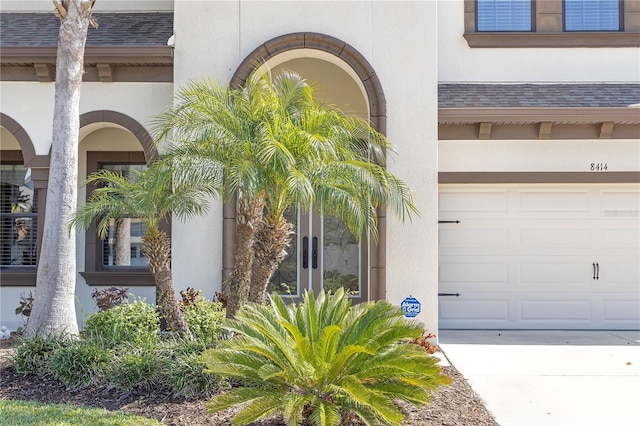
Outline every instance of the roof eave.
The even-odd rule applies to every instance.
[[[521,124],[547,122],[555,124],[592,124],[606,122],[612,122],[618,124],[640,124],[640,108],[634,107],[572,107],[568,108],[548,107],[527,108],[519,107],[479,108],[438,108],[438,124],[471,124],[484,122],[498,124]]]

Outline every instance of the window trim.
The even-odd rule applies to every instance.
[[[640,2],[627,0],[622,0],[621,10],[622,30],[618,31],[604,31],[564,32],[563,0],[546,0],[542,3],[538,2],[535,8],[535,27],[533,32],[477,32],[475,27],[476,17],[476,0],[464,0],[464,36],[470,48],[530,48],[605,47],[640,47]]]
[[[79,273],[89,286],[115,285],[120,286],[156,286],[153,277],[148,267],[122,267],[112,266],[106,267],[101,265],[101,241],[97,234],[95,221],[87,230],[85,236],[85,270]],[[99,170],[103,164],[147,164],[144,151],[87,151],[87,176]],[[170,235],[170,222],[162,224],[162,229]],[[87,187],[87,201],[91,193],[90,187]]]

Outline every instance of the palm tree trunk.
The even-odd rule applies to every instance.
[[[265,294],[269,283],[273,275],[287,255],[286,249],[290,246],[291,239],[290,235],[294,232],[294,226],[290,223],[282,216],[275,218],[270,218],[263,222],[259,228],[255,237],[254,250],[255,255],[251,279],[251,284],[249,294],[249,301],[262,304],[265,302]]]
[[[79,110],[80,92],[84,70],[84,52],[92,4],[92,0],[77,0],[62,18],[58,39],[52,143],[46,206],[41,249],[37,270],[35,303],[25,333],[28,338],[38,333],[79,334],[75,309],[76,260],[76,246],[75,235],[69,233],[67,227],[76,209],[77,203],[79,120]]]
[[[237,311],[248,299],[254,255],[253,249],[256,231],[259,227],[262,220],[264,205],[264,201],[261,197],[253,200],[238,200],[237,210],[235,244],[234,251],[234,268],[224,285],[225,292],[228,296],[226,308],[226,318],[234,318]]]
[[[114,221],[115,230],[114,253],[114,264],[117,266],[131,266],[131,218],[121,218]]]
[[[160,311],[161,316],[166,322],[167,328],[180,334],[180,335],[191,339],[192,335],[189,329],[185,319],[179,307],[173,284],[171,268],[171,246],[169,237],[164,232],[158,231],[156,232],[147,232],[143,237],[143,252],[147,258],[156,286],[156,302]]]

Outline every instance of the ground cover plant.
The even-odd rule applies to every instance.
[[[239,411],[233,419],[233,425],[247,425],[262,418],[276,414],[281,415],[287,425],[311,424],[323,426],[349,424],[351,418],[359,418],[367,424],[400,425],[406,416],[395,401],[418,405],[428,403],[431,390],[450,381],[436,364],[437,359],[429,355],[422,346],[410,343],[410,339],[421,337],[423,330],[419,324],[405,319],[400,309],[385,301],[364,303],[352,307],[348,297],[341,288],[335,294],[321,293],[317,298],[306,292],[300,305],[287,305],[281,297],[274,293],[269,306],[247,304],[237,314],[235,320],[227,320],[224,325],[234,336],[203,354],[209,372],[230,377],[238,382],[237,386],[212,398],[208,405],[212,412],[240,406]]]
[[[16,346],[12,364],[16,372],[59,380],[69,389],[78,389],[90,386],[100,386],[126,391],[136,391],[162,390],[169,395],[190,397],[211,395],[219,389],[220,381],[216,376],[203,373],[204,365],[199,355],[206,349],[216,344],[221,332],[220,324],[225,315],[220,303],[208,301],[198,295],[191,303],[181,305],[187,322],[193,329],[193,338],[188,338],[177,333],[159,333],[159,317],[156,308],[140,300],[129,302],[125,301],[114,307],[89,315],[85,322],[85,328],[79,337],[37,334],[33,338],[22,340]]]

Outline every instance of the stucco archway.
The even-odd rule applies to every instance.
[[[386,133],[386,102],[382,86],[373,68],[364,56],[353,47],[345,42],[329,35],[311,32],[299,32],[276,37],[262,44],[252,51],[242,62],[235,72],[230,82],[231,86],[240,86],[244,84],[256,67],[266,63],[280,55],[297,50],[308,49],[321,51],[334,56],[342,61],[354,72],[363,88],[368,102],[369,118],[375,129],[384,134]],[[379,244],[372,243],[370,247],[369,280],[369,296],[371,300],[384,299],[386,294],[386,264],[385,260],[386,250],[386,214],[384,209],[378,209]],[[228,203],[224,205],[223,239],[224,243],[223,254],[223,278],[227,277],[233,267],[233,245],[235,229],[236,212],[234,203]]]
[[[120,126],[131,132],[140,143],[143,149],[146,162],[150,163],[154,156],[155,151],[153,146],[153,142],[152,138],[146,129],[138,122],[134,119],[124,114],[115,111],[105,110],[99,110],[86,113],[80,115],[80,129],[94,123],[112,123]]]

